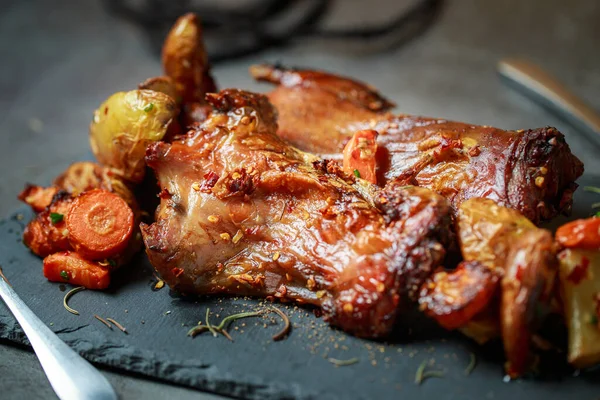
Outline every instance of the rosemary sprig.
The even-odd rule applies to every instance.
[[[213,335],[213,337],[217,337],[218,335],[217,331],[214,328],[211,324],[209,320],[210,310],[210,308],[207,308],[206,313],[205,321],[208,329]]]
[[[600,187],[591,186],[587,186],[583,188],[584,190],[585,191],[594,193],[599,194],[600,194]]]
[[[331,363],[335,365],[336,367],[349,366],[355,364],[359,362],[359,358],[353,358],[346,360],[341,360],[333,358],[328,358],[327,360]]]
[[[258,311],[260,312],[244,312],[227,316],[222,320],[220,324],[215,327],[213,327],[217,330],[221,330],[227,326],[230,323],[238,319],[246,318],[251,317],[262,315],[264,312]]]
[[[115,325],[118,329],[122,331],[123,333],[128,334],[128,333],[125,327],[124,327],[119,323],[115,320],[111,318],[106,318],[107,321]]]
[[[112,325],[104,319],[97,315],[94,315],[94,317],[105,325],[110,329],[112,330]]]
[[[207,308],[205,318],[205,325],[201,325],[201,322],[196,326],[192,328],[187,332],[187,336],[194,337],[202,333],[209,331],[216,337],[221,334],[227,338],[228,340],[233,341],[233,339],[226,329],[229,324],[238,319],[258,316],[264,314],[264,311],[250,312],[244,312],[230,315],[226,317],[217,325],[212,325],[210,321],[210,308]]]
[[[419,385],[425,380],[432,377],[443,378],[445,374],[444,373],[443,371],[425,371],[426,368],[428,363],[428,360],[424,360],[420,365],[417,370],[415,377],[415,384]]]
[[[75,315],[80,315],[78,311],[72,308],[68,305],[68,300],[76,293],[80,291],[85,290],[85,287],[81,286],[73,289],[66,293],[63,300],[63,305],[66,310],[71,313]]]
[[[475,354],[471,352],[470,355],[470,361],[464,372],[466,376],[470,375],[473,371],[475,368],[477,364],[477,362]]]
[[[288,317],[284,312],[277,308],[273,307],[269,308],[281,317],[284,323],[284,326],[281,331],[274,335],[272,338],[274,341],[278,341],[284,339],[289,333],[291,328],[291,324],[289,319]]]

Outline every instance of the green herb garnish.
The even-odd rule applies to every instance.
[[[584,187],[584,191],[592,192],[593,193],[600,194],[600,187],[589,186],[585,186],[587,187]]]
[[[64,217],[64,215],[59,213],[51,212],[50,215],[50,217],[52,224],[57,224],[63,221]]]
[[[600,217],[600,211],[595,214],[596,217]]]
[[[112,267],[115,267],[117,264],[115,260],[111,259],[107,259],[108,264]]]
[[[210,310],[208,307],[206,311],[205,321],[206,325],[200,325],[200,323],[196,326],[188,331],[187,335],[193,337],[199,334],[204,332],[209,331],[216,337],[221,334],[231,341],[234,341],[225,328],[232,322],[238,319],[251,317],[258,316],[264,314],[264,311],[254,312],[244,312],[227,316],[217,325],[211,325],[209,318],[210,314]]]
[[[143,111],[147,113],[151,111],[154,107],[154,104],[152,103],[150,103],[144,107],[143,110]]]
[[[425,380],[431,377],[443,378],[445,374],[444,373],[443,371],[425,371],[426,368],[428,363],[428,360],[424,360],[420,365],[417,370],[415,377],[415,384],[419,385]]]
[[[63,304],[65,309],[69,312],[75,315],[79,315],[79,312],[72,308],[68,305],[68,301],[72,295],[73,295],[78,292],[86,289],[86,288],[82,286],[74,288],[67,293],[66,294],[63,300]]]
[[[341,360],[333,358],[326,359],[337,367],[345,366],[349,366],[355,364],[359,362],[359,358],[353,358],[346,360]]]
[[[471,374],[475,368],[477,363],[476,357],[474,353],[470,353],[470,361],[464,372],[467,376]]]
[[[69,276],[68,272],[63,270],[63,271],[60,272],[60,274],[61,278],[65,280],[65,281],[69,281],[70,280],[70,276]]]
[[[361,177],[360,173],[358,169],[354,169],[354,171],[353,172],[356,177],[359,178]]]

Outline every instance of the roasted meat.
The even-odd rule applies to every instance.
[[[536,223],[553,217],[571,208],[575,180],[583,173],[583,165],[571,152],[562,134],[553,128],[511,131],[444,120],[389,113],[391,103],[364,84],[323,72],[287,69],[274,66],[263,65],[250,68],[251,74],[258,80],[271,82],[279,85],[267,95],[279,113],[279,135],[297,148],[330,158],[340,158],[345,145],[357,131],[372,129],[378,131],[377,174],[380,185],[398,177],[406,182],[429,188],[449,199],[455,209],[465,200],[476,197],[489,198],[504,206],[514,208]]]
[[[278,137],[275,111],[265,96],[230,89],[206,96],[214,109],[209,119],[173,143],[155,143],[148,148],[146,162],[155,172],[159,182],[161,202],[152,225],[142,225],[142,232],[150,261],[161,276],[172,288],[186,294],[234,294],[276,298],[320,306],[331,323],[359,336],[380,337],[389,333],[398,312],[418,295],[419,287],[443,259],[450,229],[450,206],[446,199],[424,188],[398,185],[392,182],[382,189],[341,170],[337,163],[323,160],[293,148]]]

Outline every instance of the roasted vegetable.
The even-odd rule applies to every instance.
[[[137,216],[139,207],[131,185],[108,167],[104,167],[92,162],[77,162],[72,164],[60,175],[54,181],[53,186],[45,187],[28,184],[18,197],[22,201],[31,206],[35,212],[40,212],[46,209],[51,203],[55,195],[60,191],[73,195],[77,195],[85,191],[96,189],[102,189],[116,194],[125,200]]]
[[[73,198],[65,192],[59,192],[53,199],[51,204],[43,211],[38,214],[26,227],[23,234],[23,243],[31,249],[31,251],[41,257],[45,257],[56,252],[70,249],[70,245],[68,239],[68,233],[64,218],[68,212]]]
[[[538,309],[538,302],[548,302],[554,286],[557,269],[556,253],[553,238],[549,231],[538,229],[531,229],[522,233],[511,245],[504,266],[504,274],[501,284],[501,294],[500,317],[502,337],[506,356],[508,361],[507,372],[510,376],[515,377],[520,375],[526,371],[529,365],[529,354],[531,338],[534,333],[536,313]]]
[[[42,212],[51,202],[54,196],[60,189],[54,186],[48,187],[44,187],[35,185],[27,184],[23,191],[18,195],[18,199],[29,205],[35,212]]]
[[[81,194],[74,199],[65,218],[68,231],[69,241],[77,253],[90,260],[98,260],[107,259],[118,255],[126,249],[134,231],[134,213],[124,200],[117,195],[100,189],[94,189]]]
[[[556,237],[558,242],[575,248],[568,248],[559,253],[560,271],[560,282],[564,311],[569,333],[569,344],[568,359],[576,368],[585,368],[600,362],[600,245],[596,245],[594,250],[590,243],[600,235],[597,227],[594,232],[587,229],[591,226],[596,226],[600,218],[591,218],[586,220],[575,221],[560,228],[557,232]],[[586,240],[578,240],[582,231],[587,232]]]
[[[562,226],[556,231],[556,239],[560,245],[567,248],[590,249],[595,250],[600,249],[600,216],[586,219],[573,221]]]
[[[145,170],[144,156],[147,145],[163,139],[178,114],[178,108],[174,99],[164,93],[150,90],[135,90],[127,92],[118,92],[109,97],[95,112],[93,120],[90,126],[90,139],[92,151],[100,163],[111,168],[126,179],[135,183],[141,182],[144,176]]]
[[[173,80],[179,97],[184,104],[195,103],[205,103],[205,93],[216,91],[214,82],[209,71],[209,65],[202,35],[202,29],[198,17],[194,14],[190,13],[178,18],[165,40],[162,51],[162,63],[165,74]]]
[[[64,251],[47,256],[43,262],[43,268],[44,276],[49,280],[55,282],[69,283],[75,285],[81,285],[89,289],[105,289],[109,286],[110,280],[110,272],[109,268],[101,266],[98,262],[88,261],[73,251]]]
[[[163,93],[168,95],[178,103],[180,103],[181,99],[178,93],[174,81],[170,77],[164,76],[161,76],[148,79],[138,85],[138,89],[143,90],[149,90]]]
[[[472,320],[474,316],[483,310],[488,304],[496,292],[499,275],[491,269],[477,261],[463,261],[455,270],[449,271],[441,270],[432,275],[423,286],[419,299],[420,309],[433,318],[442,326],[447,329],[455,329],[463,326]]]
[[[539,300],[548,301],[555,282],[556,270],[555,248],[552,236],[548,231],[538,228],[518,211],[503,207],[488,199],[475,198],[463,202],[458,210],[457,223],[460,246],[464,259],[468,261],[478,261],[502,275],[501,283],[500,304],[491,301],[487,307],[499,308],[500,322],[500,329],[508,362],[507,371],[512,376],[517,376],[525,372],[528,365],[529,357],[530,339],[535,321],[534,316]],[[481,329],[481,324],[485,319],[476,319],[479,325],[478,329],[472,329],[467,326],[462,332],[469,334],[484,332],[489,339],[492,329]],[[483,338],[474,338],[480,342]]]
[[[377,139],[378,133],[372,130],[357,131],[346,145],[343,152],[343,168],[346,173],[353,174],[357,177],[368,181],[375,184],[377,183],[376,170],[376,165]]]

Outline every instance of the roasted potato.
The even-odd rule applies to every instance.
[[[569,334],[569,347],[568,356],[569,362],[578,368],[585,368],[600,363],[600,223],[600,218],[595,217],[584,220],[574,221],[559,228],[556,234],[557,241],[567,248],[559,253],[558,257],[560,265],[560,285],[565,317]]]
[[[173,80],[179,97],[184,104],[193,103],[205,103],[205,93],[217,91],[209,70],[209,64],[202,36],[202,29],[198,17],[194,14],[190,13],[178,18],[165,40],[162,51],[162,61],[164,73]]]
[[[556,251],[552,235],[548,231],[538,228],[518,211],[503,207],[488,199],[475,198],[463,202],[459,208],[457,220],[459,242],[464,259],[468,261],[478,261],[502,275],[501,284],[500,304],[491,301],[488,307],[500,307],[500,329],[508,362],[508,373],[516,377],[525,372],[528,365],[530,342],[535,311],[540,300],[549,301],[554,287],[557,268],[555,255]],[[482,329],[470,329],[467,324],[462,330],[466,335]],[[490,337],[490,329],[485,329],[486,336]],[[483,338],[474,338],[479,341]]]
[[[502,268],[510,246],[526,231],[532,229],[537,229],[533,223],[517,211],[506,207],[500,206],[492,200],[478,198],[465,201],[459,206],[457,221],[461,251],[464,259],[468,261],[479,261],[493,268]]]
[[[174,99],[164,93],[150,90],[136,90],[127,92],[118,92],[109,97],[95,112],[90,128],[90,139],[92,151],[100,163],[108,167],[128,180],[134,183],[138,183],[142,181],[145,171],[145,163],[144,158],[147,145],[153,142],[161,140],[167,133],[172,123],[174,124],[179,111]]]
[[[529,360],[529,353],[531,338],[533,334],[534,323],[539,300],[548,302],[554,285],[557,268],[556,252],[553,238],[551,232],[538,228],[526,230],[511,244],[504,267],[504,274],[501,284],[501,298],[500,315],[501,329],[505,352],[508,362],[507,371],[510,376],[518,376],[527,371]]]
[[[138,89],[143,90],[150,90],[163,93],[168,95],[178,103],[180,103],[181,98],[179,96],[174,81],[170,77],[164,76],[161,76],[148,79],[138,85]]]

